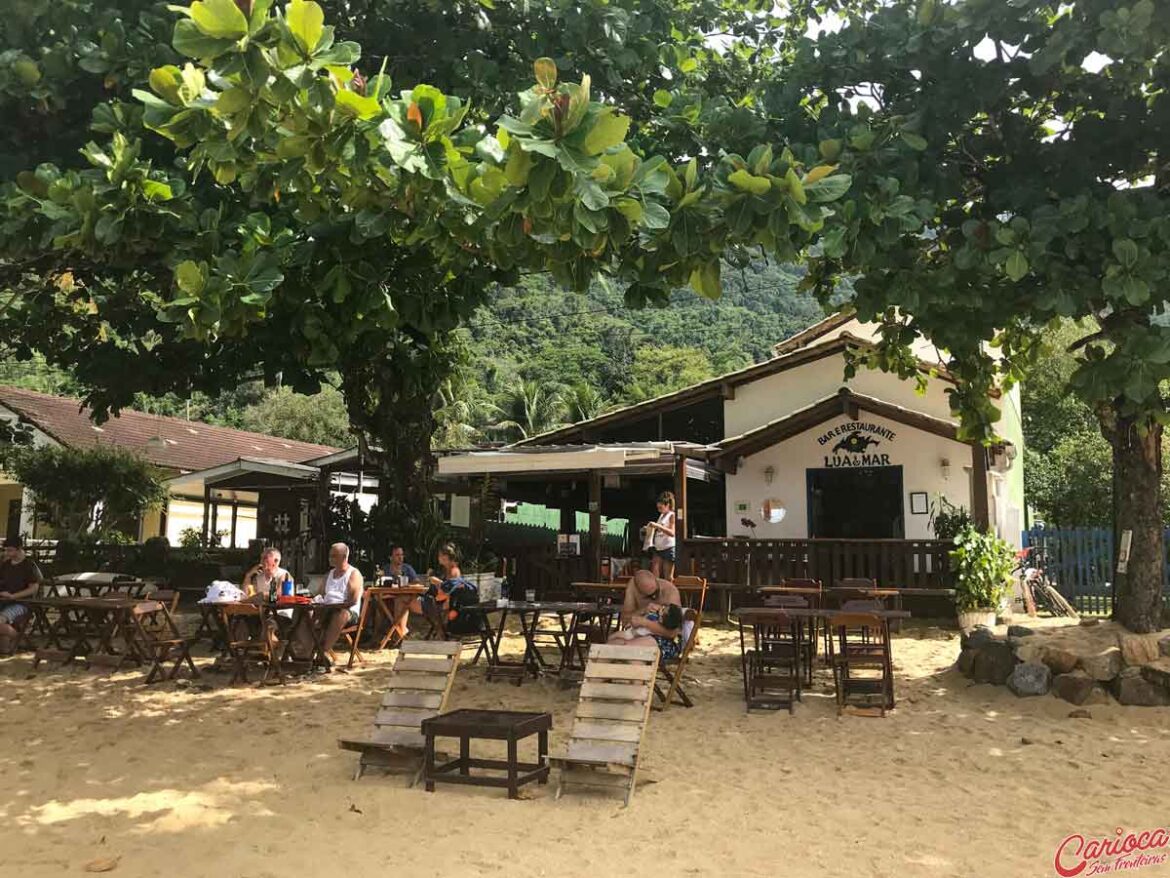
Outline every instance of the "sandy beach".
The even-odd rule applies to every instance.
[[[708,629],[689,667],[696,707],[652,714],[644,752],[645,777],[630,810],[615,799],[571,793],[554,802],[552,786],[526,786],[518,802],[498,790],[441,787],[433,795],[379,772],[352,782],[356,755],[336,748],[337,735],[362,733],[370,723],[394,653],[372,654],[362,668],[273,688],[226,688],[226,675],[205,674],[210,688],[142,685],[141,672],[106,674],[45,668],[33,675],[28,654],[0,661],[0,697],[6,745],[0,758],[0,874],[35,878],[111,866],[114,876],[230,876],[240,878],[335,874],[575,876],[646,875],[843,876],[1052,876],[1055,849],[1067,835],[1112,836],[1118,826],[1140,831],[1167,825],[1165,787],[1170,751],[1168,710],[1094,705],[1091,719],[1068,718],[1071,706],[1051,696],[1020,700],[1005,688],[971,684],[951,667],[958,653],[958,633],[916,623],[894,639],[899,708],[885,719],[837,717],[825,670],[796,712],[744,714],[736,634],[730,629]],[[483,664],[472,668],[468,650],[449,705],[552,711],[554,754],[568,729],[577,694],[549,678],[517,686],[485,680]],[[1141,869],[1141,874],[1170,874],[1170,865]]]

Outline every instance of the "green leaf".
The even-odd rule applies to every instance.
[[[27,87],[31,87],[37,84],[42,77],[40,69],[34,61],[28,58],[18,58],[11,66],[17,77],[22,84]]]
[[[181,81],[181,71],[176,65],[167,65],[152,70],[149,76],[149,84],[153,91],[169,103],[177,106],[181,104],[179,93],[179,88]]]
[[[689,279],[690,284],[695,291],[709,299],[717,299],[721,296],[720,264],[718,260],[713,260],[693,270]]]
[[[622,198],[615,201],[613,205],[632,225],[636,225],[640,223],[643,217],[644,212],[641,203],[632,198]],[[669,223],[669,214],[666,219]]]
[[[234,0],[195,0],[188,9],[191,19],[205,35],[215,38],[235,40],[248,34],[248,22]]]
[[[630,123],[630,118],[618,114],[609,108],[604,108],[585,137],[583,147],[587,155],[597,155],[624,142]]]
[[[818,149],[819,153],[824,160],[830,162],[834,162],[840,156],[842,149],[842,142],[838,139],[828,139],[820,142]]]
[[[658,89],[653,94],[652,99],[654,104],[659,107],[664,109],[669,107],[673,101],[673,97],[670,92],[662,89]]]
[[[382,108],[378,101],[371,97],[361,95],[347,89],[342,89],[335,94],[335,102],[338,109],[352,116],[363,119],[370,119],[382,113]]]
[[[756,176],[741,168],[728,176],[728,182],[740,191],[758,195],[766,194],[771,188],[772,184],[768,178]]]
[[[191,260],[186,260],[179,263],[175,270],[175,281],[180,290],[191,296],[196,296],[201,292],[206,282],[206,276],[203,268],[197,263]]]
[[[286,10],[286,21],[290,31],[304,52],[310,55],[320,43],[324,30],[324,14],[321,6],[312,0],[291,0]],[[233,0],[224,0],[230,4]]]
[[[800,179],[793,168],[789,167],[785,175],[785,181],[788,185],[790,194],[797,204],[804,205],[808,200],[808,196]]]
[[[537,59],[533,64],[534,74],[537,82],[542,88],[551,89],[555,87],[557,82],[558,74],[556,62],[552,59],[547,57],[542,57]]]
[[[920,134],[904,130],[899,133],[901,138],[908,146],[917,151],[922,151],[926,149],[928,145],[927,141]]]
[[[821,203],[835,201],[845,194],[849,189],[852,183],[852,177],[847,174],[838,174],[825,177],[805,186],[805,193],[810,201]]]
[[[505,168],[505,174],[509,183],[513,186],[522,187],[526,185],[533,161],[530,155],[519,148],[515,147],[509,150],[507,162]]]
[[[834,164],[832,165],[820,165],[813,168],[806,174],[802,182],[806,188],[831,174],[838,166]]]
[[[249,107],[253,98],[246,89],[239,87],[233,87],[221,93],[215,104],[215,112],[220,115],[232,115]]]
[[[1126,238],[1115,239],[1112,243],[1112,250],[1119,263],[1126,269],[1132,269],[1136,264],[1140,255],[1138,246],[1133,240]]]
[[[173,190],[169,185],[163,182],[149,179],[145,179],[142,184],[142,188],[145,195],[150,201],[166,201],[173,198]]]
[[[232,49],[235,45],[235,40],[211,37],[203,33],[195,22],[189,19],[184,19],[176,23],[172,43],[175,50],[182,55],[193,58],[212,60]]]
[[[643,201],[643,210],[642,223],[646,228],[656,230],[667,228],[670,223],[670,214],[663,206],[653,201]]]
[[[1029,264],[1027,259],[1021,251],[1014,251],[1008,258],[1005,264],[1005,271],[1009,278],[1014,281],[1018,281],[1024,277],[1028,272],[1029,268]]]

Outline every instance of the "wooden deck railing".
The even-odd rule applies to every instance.
[[[862,577],[876,580],[880,586],[898,588],[950,588],[949,559],[950,542],[937,540],[846,539],[693,539],[682,543],[677,569],[681,572],[695,572],[712,582],[742,583],[753,587],[775,583],[787,578],[818,578],[827,588],[843,578]]]

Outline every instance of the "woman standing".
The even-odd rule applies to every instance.
[[[666,491],[659,495],[657,502],[658,517],[656,521],[647,523],[647,527],[653,531],[651,570],[655,577],[669,580],[673,579],[676,557],[676,526],[675,499],[673,493]]]

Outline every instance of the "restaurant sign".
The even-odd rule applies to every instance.
[[[885,427],[867,422],[850,422],[833,427],[817,438],[818,444],[829,449],[824,458],[825,468],[890,466],[890,457],[882,443],[892,443],[896,437],[895,432]]]

